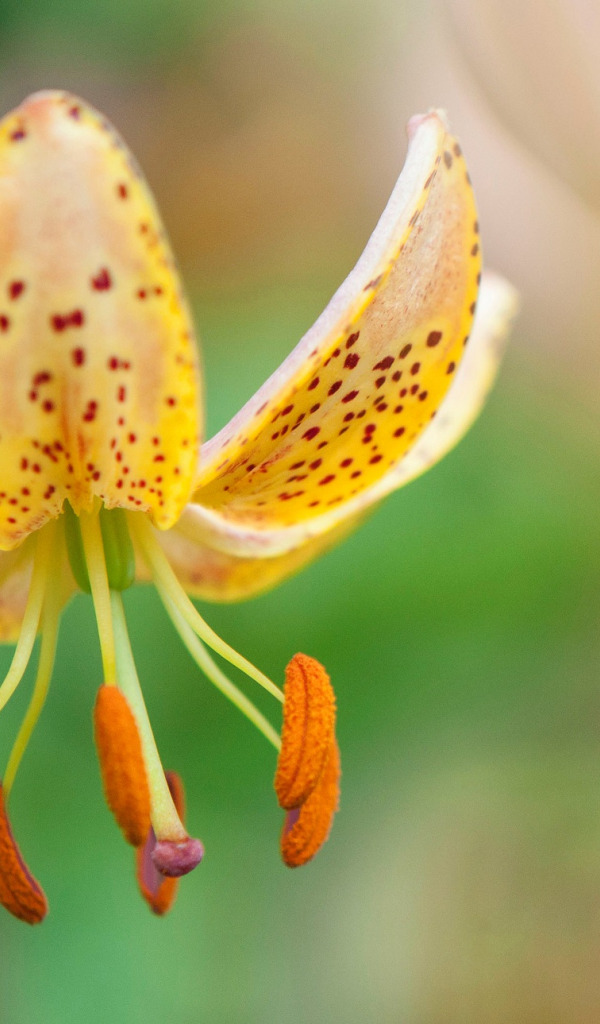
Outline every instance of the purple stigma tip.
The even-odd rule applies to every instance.
[[[151,855],[155,867],[161,874],[170,877],[180,877],[192,871],[201,861],[204,855],[204,847],[200,840],[190,837],[180,842],[165,840],[158,841]]]

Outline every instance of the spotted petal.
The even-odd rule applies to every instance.
[[[306,525],[253,530],[224,518],[220,520],[197,504],[189,505],[174,530],[158,535],[177,574],[188,591],[207,600],[238,600],[262,592],[298,570],[353,529],[368,507],[393,490],[409,482],[441,459],[462,437],[478,414],[494,380],[510,324],[517,307],[516,291],[505,280],[487,272],[483,277],[472,334],[463,359],[437,416],[422,433],[412,448],[369,489],[351,499],[345,506],[331,511]]]
[[[458,143],[449,134],[442,115],[434,113],[410,121],[408,160],[381,220],[356,267],[296,349],[226,428],[203,447],[193,506],[196,533],[214,549],[245,558],[281,555],[337,527],[414,474],[415,457],[409,457],[439,408],[453,380],[471,331],[480,277],[480,257],[476,213],[469,178]]]
[[[178,517],[191,494],[199,435],[198,385],[195,344],[168,243],[150,194],[131,155],[109,124],[89,106],[66,93],[36,93],[0,122],[0,461],[3,469],[0,493],[0,549],[8,550],[60,512],[66,497],[77,513],[99,498],[108,506],[148,511],[159,528],[169,528]]]

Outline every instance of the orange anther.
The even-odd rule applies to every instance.
[[[40,923],[47,914],[48,906],[44,892],[39,884],[29,871],[13,836],[6,810],[2,785],[0,782],[0,903],[16,917],[30,924]]]
[[[136,872],[138,884],[142,895],[148,904],[153,913],[160,916],[164,915],[172,906],[176,896],[179,879],[175,877],[166,877],[157,870],[151,857],[157,840],[154,831],[151,827],[146,842],[136,850]],[[185,803],[183,784],[178,774],[172,771],[165,773],[168,785],[179,817],[184,821]]]
[[[150,796],[139,731],[132,711],[123,693],[115,685],[104,685],[99,688],[94,711],[95,736],[106,800],[128,842],[137,847],[145,842],[150,829]]]
[[[314,789],[322,773],[331,745],[335,722],[335,696],[325,669],[318,661],[304,654],[296,654],[287,665],[284,689],[284,703],[282,741],[274,784],[280,806],[288,810],[300,806]]]
[[[338,807],[339,797],[340,758],[336,740],[332,737],[325,766],[315,788],[299,808],[288,811],[281,836],[281,856],[288,867],[296,867],[305,864],[316,854],[328,837],[334,815]]]

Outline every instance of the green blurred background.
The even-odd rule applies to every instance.
[[[65,87],[85,97],[115,121],[147,173],[181,262],[203,343],[210,434],[226,422],[307,329],[360,253],[404,160],[404,121],[421,106],[445,105],[469,155],[481,209],[487,260],[520,285],[524,307],[495,392],[471,435],[434,471],[393,497],[349,541],[276,591],[246,604],[201,609],[217,632],[276,679],[295,650],[306,650],[326,663],[337,689],[343,769],[342,805],[331,839],[314,863],[292,873],[277,858],[281,816],[272,793],[273,751],[201,677],[177,641],[151,589],[126,595],[134,649],[164,763],[185,777],[190,828],[208,849],[203,866],[182,882],[177,903],[167,919],[153,919],[135,890],[132,860],[103,802],[91,731],[91,707],[101,674],[92,610],[84,596],[73,601],[64,616],[57,668],[47,708],[20,772],[12,803],[13,824],[25,854],[50,895],[51,915],[33,931],[4,915],[0,920],[0,1020],[9,1024],[91,1022],[359,1024],[582,1024],[600,1019],[600,777],[598,461],[596,271],[600,250],[598,220],[494,120],[447,33],[448,5],[376,1],[373,5],[189,0],[0,1],[0,98],[5,111],[38,87]],[[0,740],[7,751],[27,698],[24,686],[0,720]]]

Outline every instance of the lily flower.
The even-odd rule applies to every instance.
[[[279,753],[275,789],[286,815],[281,842],[282,856],[291,867],[307,862],[327,837],[338,801],[339,754],[335,737],[335,700],[326,671],[315,659],[299,654],[289,661],[284,691],[212,632],[189,597],[232,601],[272,586],[349,531],[371,505],[433,464],[458,440],[478,411],[493,376],[515,294],[498,278],[483,281],[475,326],[481,257],[475,205],[463,157],[441,114],[433,112],[410,121],[408,161],[378,226],[356,267],[291,355],[229,424],[203,447],[200,373],[191,318],[154,202],[131,154],[106,120],[80,100],[59,91],[34,94],[0,124],[0,638],[17,646],[0,690],[1,709],[24,677],[38,633],[41,637],[33,695],[6,766],[0,793],[0,902],[17,917],[36,924],[48,910],[43,890],[26,866],[10,827],[7,805],[18,767],[45,700],[52,672],[61,609],[77,589],[92,595],[104,669],[94,708],[95,734],[107,802],[136,854],[140,890],[152,909],[161,914],[172,904],[178,877],[199,864],[204,848],[183,826],[183,790],[178,776],[163,771],[146,710],[129,640],[121,594],[137,580],[153,582],[178,633],[200,669],[254,723]],[[214,661],[208,647],[283,702],[283,738]]]

